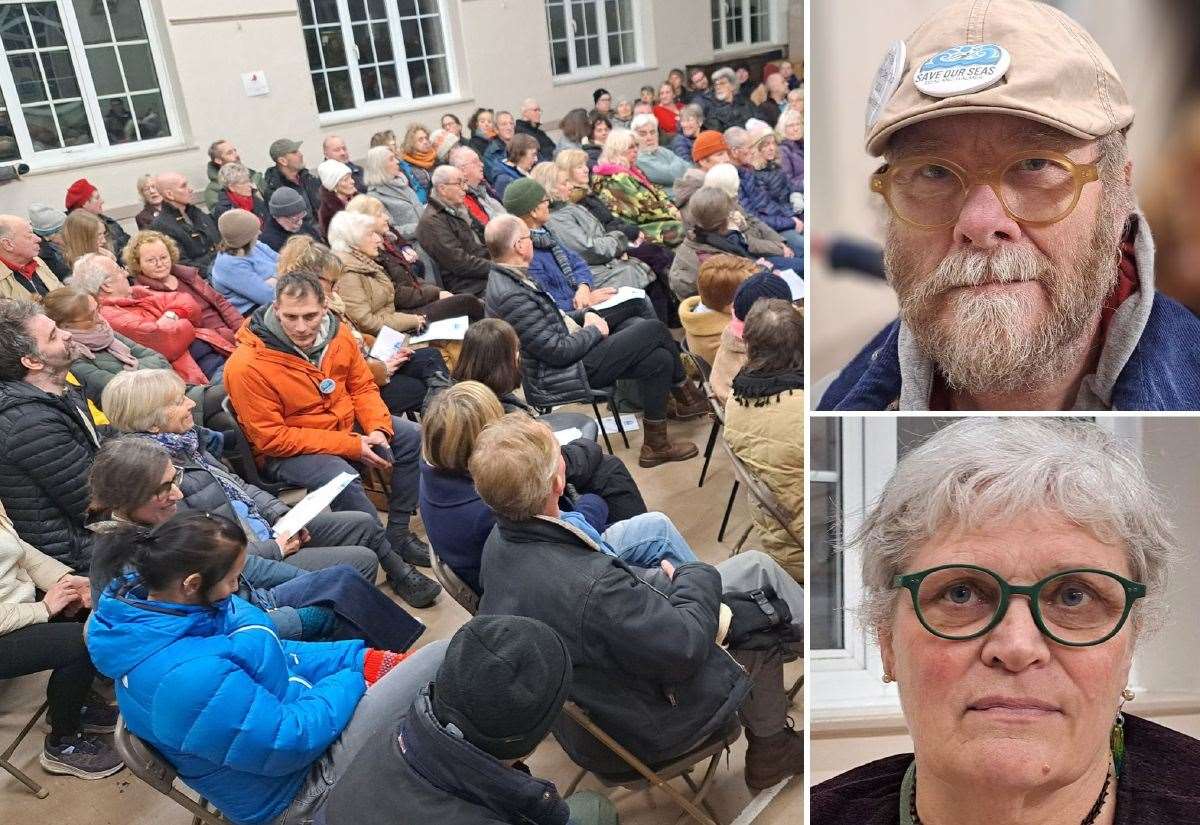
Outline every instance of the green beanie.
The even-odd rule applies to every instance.
[[[538,182],[528,177],[523,177],[511,182],[505,189],[503,196],[503,206],[510,214],[520,217],[530,214],[546,196],[546,191]]]

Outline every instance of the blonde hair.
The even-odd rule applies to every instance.
[[[126,269],[132,277],[136,278],[141,274],[140,261],[140,252],[143,247],[152,243],[158,242],[164,245],[170,257],[173,266],[179,262],[180,254],[178,246],[172,238],[156,230],[141,230],[135,234],[126,245],[121,256]]]
[[[730,254],[722,253],[713,255],[704,260],[699,269],[697,284],[700,297],[704,306],[711,310],[729,313],[738,286],[758,269],[756,261]]]
[[[495,393],[481,382],[464,380],[437,394],[430,402],[422,416],[422,454],[425,461],[432,467],[452,473],[464,475],[468,473],[468,463],[480,432],[489,424],[502,418],[504,411]]]
[[[161,429],[165,424],[165,410],[187,391],[184,382],[172,369],[140,369],[132,371],[123,371],[112,378],[105,387],[101,395],[101,408],[113,426],[125,432],[138,433]]]
[[[481,497],[498,515],[513,521],[527,520],[541,513],[552,490],[561,456],[560,448],[550,428],[522,412],[514,412],[504,416],[485,427],[478,437],[468,466],[477,491]]]
[[[82,209],[75,209],[67,215],[62,228],[63,247],[68,264],[72,265],[85,255],[98,252],[105,244],[106,234],[103,222],[94,214]]]
[[[617,128],[611,131],[606,140],[597,163],[616,163],[623,166],[627,165],[624,155],[635,143],[634,135],[630,130]]]
[[[543,161],[534,166],[528,176],[541,185],[551,200],[561,200],[557,189],[567,173],[561,169],[553,162]]]
[[[566,174],[570,175],[573,170],[579,166],[586,166],[588,158],[586,151],[579,149],[564,149],[557,154],[553,162],[556,166]]]
[[[359,214],[369,215],[375,217],[390,217],[385,207],[379,199],[370,195],[360,194],[352,198],[346,205],[344,211]]]
[[[282,275],[296,271],[302,271],[328,281],[335,285],[345,271],[339,258],[327,247],[309,236],[297,234],[290,237],[280,250],[277,265],[277,274]]]
[[[155,175],[149,174],[143,174],[137,178],[136,187],[139,197],[145,206],[151,206],[146,199],[145,192],[147,186],[155,183]]]

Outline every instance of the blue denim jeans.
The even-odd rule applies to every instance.
[[[618,558],[633,566],[647,568],[656,568],[664,558],[677,565],[699,560],[667,516],[658,512],[648,512],[613,524],[603,534],[603,538],[616,552]]]

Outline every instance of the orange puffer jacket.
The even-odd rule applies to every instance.
[[[330,454],[356,461],[360,456],[359,434],[379,430],[391,437],[393,431],[391,417],[371,373],[347,325],[341,323],[326,350],[319,369],[268,330],[261,319],[268,308],[259,309],[237,333],[237,347],[225,366],[224,385],[259,465],[268,457],[282,458],[305,454]],[[318,385],[327,377],[335,383],[332,393],[322,395]]]

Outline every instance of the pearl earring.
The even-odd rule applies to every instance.
[[[890,673],[884,672],[882,676],[882,683],[887,684],[894,682],[894,677]]]

